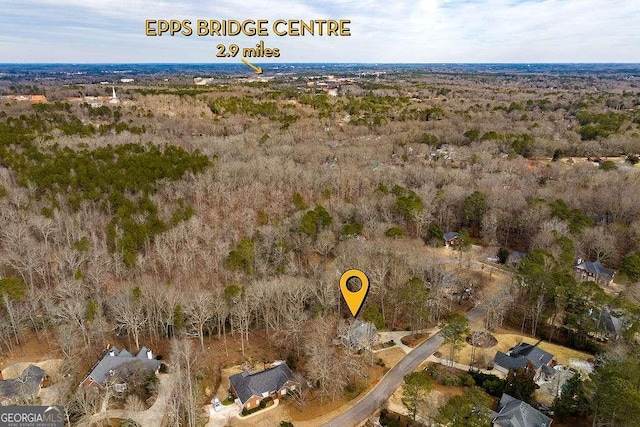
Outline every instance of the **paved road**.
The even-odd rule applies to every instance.
[[[384,376],[380,382],[364,397],[348,410],[324,425],[327,427],[336,427],[355,426],[364,421],[369,417],[384,404],[401,384],[404,376],[414,371],[422,362],[436,351],[443,343],[443,338],[437,333],[408,354]],[[481,303],[467,313],[466,316],[471,323],[479,319],[485,314],[486,310]]]

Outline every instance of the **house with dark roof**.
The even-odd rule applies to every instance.
[[[258,407],[262,400],[269,397],[274,398],[280,398],[286,395],[291,391],[295,390],[297,385],[293,373],[285,362],[275,362],[277,363],[259,372],[251,373],[246,371],[233,375],[229,378],[231,386],[231,390],[244,408],[250,409]]]
[[[33,400],[37,397],[39,390],[43,387],[45,382],[48,377],[44,370],[34,365],[29,365],[17,378],[13,379],[0,380],[0,405],[5,406],[21,403],[33,403]]]
[[[161,363],[159,360],[155,360],[150,349],[142,347],[135,356],[124,349],[120,350],[115,347],[111,347],[106,349],[101,360],[98,361],[80,383],[80,387],[91,386],[104,387],[113,379],[118,381],[115,385],[116,391],[121,392],[126,389],[126,379],[121,376],[116,376],[116,372],[126,372],[126,369],[122,369],[123,365],[135,363],[141,368],[158,373]]]
[[[552,422],[551,418],[535,409],[528,404],[513,397],[504,392],[498,404],[498,412],[493,421],[493,427],[549,427]]]
[[[592,261],[583,261],[579,259],[577,264],[574,269],[578,280],[587,281],[594,281],[599,284],[606,286],[610,285],[613,281],[615,272],[613,270],[605,268],[600,261],[590,262]]]
[[[443,236],[445,246],[452,246],[456,244],[457,243],[460,236],[458,232],[445,232]]]
[[[553,355],[541,349],[537,345],[533,345],[526,343],[521,343],[511,348],[507,353],[498,351],[493,360],[495,369],[507,375],[509,370],[516,370],[520,368],[532,367],[535,371],[534,380],[536,380],[552,377],[555,373],[553,366]]]
[[[589,309],[589,315],[594,322],[597,328],[597,332],[590,332],[589,336],[601,341],[605,341],[609,339],[616,340],[620,338],[625,326],[625,318],[622,316],[615,316],[607,306],[601,309]]]

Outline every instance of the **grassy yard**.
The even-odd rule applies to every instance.
[[[485,361],[488,362],[493,359],[497,351],[507,352],[512,347],[521,342],[525,342],[534,345],[538,342],[538,339],[519,334],[511,333],[496,333],[492,335],[499,341],[496,345],[490,348],[484,349],[476,349],[476,360],[478,360],[478,356],[484,356]],[[588,360],[594,358],[591,354],[575,350],[548,342],[542,341],[537,345],[542,349],[554,355],[554,359],[560,364],[567,365],[571,359]],[[469,364],[471,359],[471,345],[465,344],[463,348],[456,354],[456,362],[464,364]],[[439,349],[444,359],[449,354],[447,346],[444,346]]]

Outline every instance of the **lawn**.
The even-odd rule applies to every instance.
[[[496,333],[492,335],[499,341],[496,345],[490,348],[484,349],[476,348],[476,360],[480,360],[483,356],[486,362],[491,361],[495,355],[497,351],[507,352],[512,347],[521,342],[525,342],[534,345],[538,343],[538,339],[519,334],[511,333]],[[544,341],[537,345],[542,349],[554,355],[554,359],[560,364],[567,365],[571,359],[588,360],[593,358],[593,355]],[[465,343],[464,347],[460,351],[456,353],[456,362],[465,364],[469,364],[471,359],[471,346]],[[447,346],[443,346],[438,350],[442,353],[442,357],[447,357],[448,353]]]

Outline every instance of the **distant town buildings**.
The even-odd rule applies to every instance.
[[[6,95],[1,97],[1,99],[4,99],[18,101],[23,101],[35,103],[44,103],[48,102],[46,96],[44,95],[38,95],[34,94],[32,95]]]

